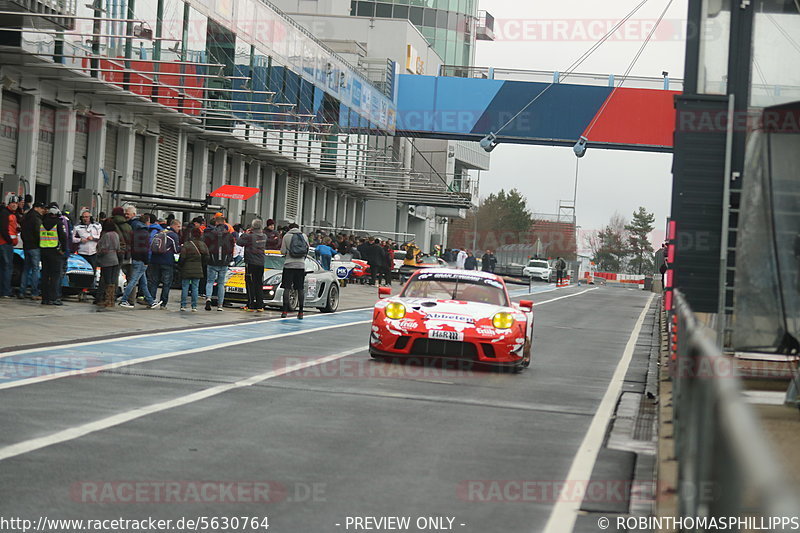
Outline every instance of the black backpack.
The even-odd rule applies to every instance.
[[[288,250],[289,257],[297,259],[306,257],[309,250],[309,246],[302,233],[293,233]]]

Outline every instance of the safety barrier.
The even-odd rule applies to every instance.
[[[678,460],[679,514],[685,517],[772,517],[800,517],[800,500],[765,436],[753,408],[744,400],[742,383],[733,370],[734,366],[731,360],[723,354],[712,336],[713,332],[698,321],[680,291],[674,290],[673,311],[669,314],[668,323],[670,358],[669,365],[673,383],[673,398],[675,425],[675,452]],[[737,531],[753,528],[737,527]]]

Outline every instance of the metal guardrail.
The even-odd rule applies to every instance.
[[[674,308],[669,319],[670,359],[675,419],[675,450],[678,461],[679,514],[684,517],[740,517],[800,517],[800,499],[766,438],[753,408],[745,401],[741,379],[735,375],[735,365],[718,347],[712,331],[699,322],[682,294],[677,289],[674,293]],[[742,524],[736,531],[753,529]]]

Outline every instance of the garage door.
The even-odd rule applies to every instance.
[[[135,139],[134,153],[133,170],[132,176],[133,182],[132,192],[143,192],[143,177],[144,163],[145,141],[145,136],[140,134],[136,134]]]
[[[3,92],[0,110],[0,175],[8,173],[12,174],[16,173],[17,149],[17,141],[19,134],[20,100],[19,96],[13,93]]]
[[[55,120],[56,108],[42,103],[40,111],[40,123],[36,171],[36,183],[47,184],[52,184],[54,140],[55,134]]]
[[[161,194],[174,195],[176,191],[177,179],[177,163],[179,143],[179,135],[177,130],[166,126],[162,126],[159,139],[158,150],[158,161],[156,177],[156,192]]]
[[[193,174],[194,145],[191,143],[187,143],[186,156],[185,171],[183,179],[183,196],[191,198],[192,196]]]
[[[287,188],[285,212],[287,220],[296,220],[299,211],[299,200],[300,178],[295,175],[287,175]]]
[[[114,180],[117,169],[117,157],[118,127],[112,124],[108,124],[106,134],[104,158],[104,166],[109,182],[109,186],[116,188],[117,185]]]
[[[78,114],[76,120],[76,129],[73,162],[73,171],[85,173],[87,165],[88,145],[88,139],[89,121],[87,116]]]

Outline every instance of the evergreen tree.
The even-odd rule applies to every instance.
[[[640,207],[637,212],[633,213],[632,223],[624,225],[628,235],[629,252],[632,257],[629,262],[628,267],[629,272],[639,274],[653,271],[653,247],[650,241],[649,236],[654,229],[655,216],[651,213],[648,213],[644,207]]]

